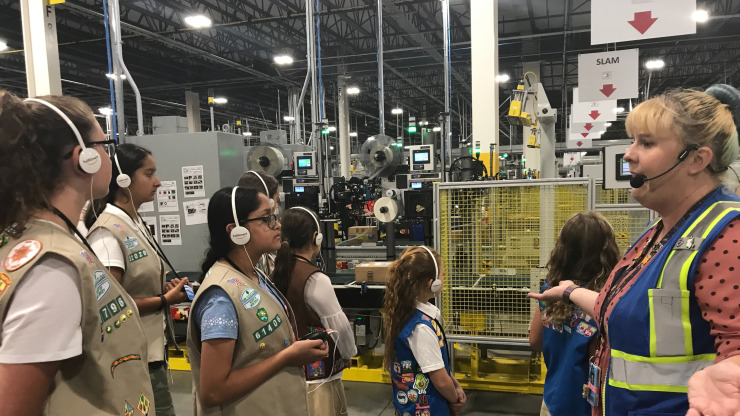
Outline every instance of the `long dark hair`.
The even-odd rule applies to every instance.
[[[387,285],[384,303],[384,308],[386,312],[384,319],[384,338],[385,344],[384,367],[386,371],[390,372],[390,366],[394,359],[395,353],[395,342],[396,338],[413,314],[415,310],[415,301],[425,288],[430,279],[435,279],[435,266],[427,251],[420,247],[413,247],[405,249],[400,258],[393,262],[389,271],[390,277]],[[434,255],[437,264],[441,267],[442,263],[439,255],[433,248],[428,247]]]
[[[548,271],[547,284],[551,287],[557,286],[561,280],[572,280],[577,284],[591,290],[600,290],[619,259],[620,254],[612,227],[604,216],[597,212],[581,212],[573,215],[564,224],[546,267]],[[549,303],[545,311],[545,318],[556,325],[569,318],[573,310],[573,306],[558,301]]]
[[[266,184],[268,192],[270,193],[266,196],[271,199],[276,195],[279,189],[279,183],[273,176],[253,171],[246,171],[241,177],[238,182],[238,186],[256,190],[264,194]],[[255,175],[258,175],[264,182],[264,186],[261,180]]]
[[[50,199],[63,187],[62,167],[66,155],[78,144],[76,137],[65,121],[51,109],[42,104],[33,102],[24,102],[14,95],[0,90],[0,202],[0,231],[11,225],[16,224],[15,228],[21,231],[34,211],[41,209],[52,209]],[[66,96],[43,96],[38,98],[48,102],[60,109],[76,126],[85,142],[89,142],[97,122],[90,107],[79,99]]]
[[[230,237],[226,230],[227,225],[234,223],[231,201],[232,187],[227,187],[221,189],[214,194],[209,201],[207,217],[208,221],[209,237],[209,246],[206,252],[205,257],[201,265],[202,274],[201,281],[216,261],[227,255],[231,247],[231,242]],[[244,225],[244,222],[251,213],[258,209],[260,205],[259,198],[259,194],[256,190],[239,187],[235,195],[237,216],[241,225]]]
[[[116,163],[113,157],[111,157],[113,172],[109,185],[109,192],[105,197],[95,200],[91,209],[87,211],[84,222],[88,229],[95,223],[97,216],[105,209],[106,204],[114,202],[119,191],[124,192],[124,197],[129,198],[129,194],[118,185],[116,179],[119,174],[122,173],[129,175],[132,180],[130,187],[134,185],[135,173],[142,165],[151,152],[147,149],[135,144],[126,143],[118,146],[115,150],[122,172],[119,171]]]
[[[281,220],[282,229],[281,230],[282,244],[276,255],[272,279],[278,289],[285,295],[287,295],[287,291],[294,266],[296,261],[290,249],[299,249],[304,247],[313,241],[313,236],[316,231],[316,222],[309,212],[299,209],[287,209]]]

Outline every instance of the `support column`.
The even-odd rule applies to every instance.
[[[21,13],[28,93],[29,98],[45,95],[62,95],[61,79],[55,13],[54,6],[38,0],[20,0]]]
[[[498,74],[498,0],[490,1],[471,1],[471,12],[472,96],[472,116],[473,122],[472,136],[473,152],[480,150],[480,159],[487,167],[489,174],[493,175],[498,172],[499,114],[499,86],[495,79]],[[490,153],[493,153],[492,161],[494,166],[490,166]]]
[[[186,105],[186,114],[188,122],[188,132],[192,133],[201,132],[201,123],[199,103],[199,94],[195,92],[189,91],[185,91]]]
[[[350,167],[350,154],[349,121],[349,110],[347,90],[347,77],[341,74],[338,78],[338,118],[339,140],[338,147],[339,147],[340,173],[347,181],[351,178]]]

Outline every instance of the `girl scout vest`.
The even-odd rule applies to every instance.
[[[122,217],[103,211],[89,232],[99,228],[103,228],[109,231],[116,239],[124,256],[126,268],[122,276],[121,283],[123,287],[131,297],[154,297],[164,293],[165,285],[162,261],[146,236],[136,227],[132,227]],[[163,327],[163,315],[171,345],[175,345],[172,319],[168,309],[140,316],[148,342],[148,352],[149,362],[163,361],[165,357],[165,331]]]
[[[618,415],[637,414],[634,410],[664,415],[683,415],[688,411],[687,380],[696,372],[712,364],[717,354],[709,325],[702,317],[694,292],[694,274],[698,261],[727,224],[740,215],[740,199],[724,186],[719,186],[679,228],[614,307],[607,325],[611,354],[607,380],[602,389],[604,415]]]
[[[202,293],[212,286],[219,286],[228,294],[237,312],[239,335],[235,345],[231,369],[235,370],[259,363],[286,348],[294,341],[294,335],[284,308],[252,280],[228,266],[217,262],[211,267],[193,301],[193,309]],[[195,390],[195,415],[307,415],[306,385],[301,367],[287,366],[244,397],[217,407],[205,408],[201,405],[200,395],[201,349],[201,334],[193,318],[188,323],[187,343]]]
[[[286,296],[295,313],[298,336],[299,339],[304,337],[318,330],[324,329],[319,316],[305,304],[305,286],[308,279],[315,272],[321,271],[312,265],[302,261],[297,261],[293,269],[290,282]],[[344,363],[335,347],[334,340],[328,340],[329,355],[322,360],[309,364],[305,368],[305,375],[307,380],[314,380],[327,378],[342,371],[344,367]]]
[[[395,358],[392,364],[391,373],[393,388],[393,402],[396,410],[396,414],[418,416],[449,416],[450,414],[447,400],[436,390],[427,373],[422,372],[408,344],[408,338],[417,324],[423,324],[429,326],[437,335],[446,371],[450,374],[450,368],[446,340],[438,322],[417,309],[416,312],[401,331],[395,341]]]
[[[0,326],[7,311],[14,290],[33,266],[48,254],[54,254],[64,258],[75,267],[80,278],[80,295],[82,306],[82,355],[62,361],[51,386],[44,415],[113,415],[154,414],[153,394],[147,368],[147,355],[146,340],[138,313],[133,301],[93,254],[65,230],[54,224],[37,220],[30,220],[25,231],[19,239],[3,235],[0,239]]]

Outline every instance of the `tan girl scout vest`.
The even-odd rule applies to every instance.
[[[131,227],[130,223],[119,216],[105,212],[100,215],[95,223],[91,228],[90,232],[98,228],[103,228],[111,232],[116,239],[124,256],[126,264],[126,269],[123,274],[121,284],[131,297],[154,297],[165,292],[164,269],[162,262],[154,248],[145,235],[136,227]],[[168,307],[167,310],[141,315],[142,322],[148,344],[149,363],[165,360],[165,332],[167,332],[171,345],[174,345],[174,336],[172,319]],[[163,326],[163,317],[167,324],[166,331]]]
[[[17,239],[3,235],[0,240],[0,328],[7,311],[13,292],[28,271],[49,252],[63,257],[75,267],[80,277],[80,294],[82,305],[82,355],[62,361],[51,387],[44,414],[49,415],[154,415],[153,395],[147,367],[147,351],[144,334],[138,312],[132,300],[114,278],[108,274],[94,254],[61,227],[45,221],[31,220],[21,238]]]
[[[219,286],[229,295],[237,312],[239,333],[234,352],[231,369],[236,370],[258,363],[286,348],[293,342],[294,338],[289,319],[281,305],[250,279],[228,266],[217,262],[211,268],[203,282],[193,302],[193,310],[200,296],[211,286]],[[200,402],[201,335],[193,318],[188,325],[188,349],[195,391],[195,415],[307,415],[306,385],[301,367],[287,366],[246,396],[218,407],[203,408]]]

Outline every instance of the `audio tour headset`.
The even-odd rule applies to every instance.
[[[249,241],[251,236],[249,231],[245,226],[240,225],[237,214],[236,205],[236,193],[239,186],[237,186],[232,189],[231,202],[232,210],[235,226],[230,233],[230,238],[233,243],[240,246],[246,245]]]
[[[441,290],[442,286],[442,282],[439,278],[439,270],[437,262],[435,257],[431,250],[425,246],[419,246],[427,251],[431,258],[434,264],[435,272],[435,276],[430,288],[432,292],[436,294]]]
[[[46,101],[36,98],[26,98],[24,102],[33,102],[41,104],[49,108],[59,115],[69,126],[73,132],[82,150],[79,157],[79,167],[85,172],[89,174],[93,174],[100,170],[102,163],[100,155],[95,149],[86,147],[81,135],[75,124],[71,121],[67,115],[54,105]]]
[[[269,190],[264,180],[261,175],[257,172],[253,170],[251,170],[246,173],[250,173],[257,177],[263,185],[265,190],[265,194],[268,198],[269,200],[270,208],[274,208],[275,202],[271,195],[270,196]]]
[[[320,224],[316,216],[308,209],[304,207],[300,206],[296,206],[289,209],[299,209],[304,211],[308,213],[313,219],[317,227],[317,233],[313,241],[317,246],[320,246],[322,242],[324,237],[322,233],[321,232]]]
[[[128,188],[131,184],[131,180],[130,176],[122,171],[121,166],[117,157],[117,152],[114,152],[114,160],[120,174],[116,178],[116,184],[121,188]]]

